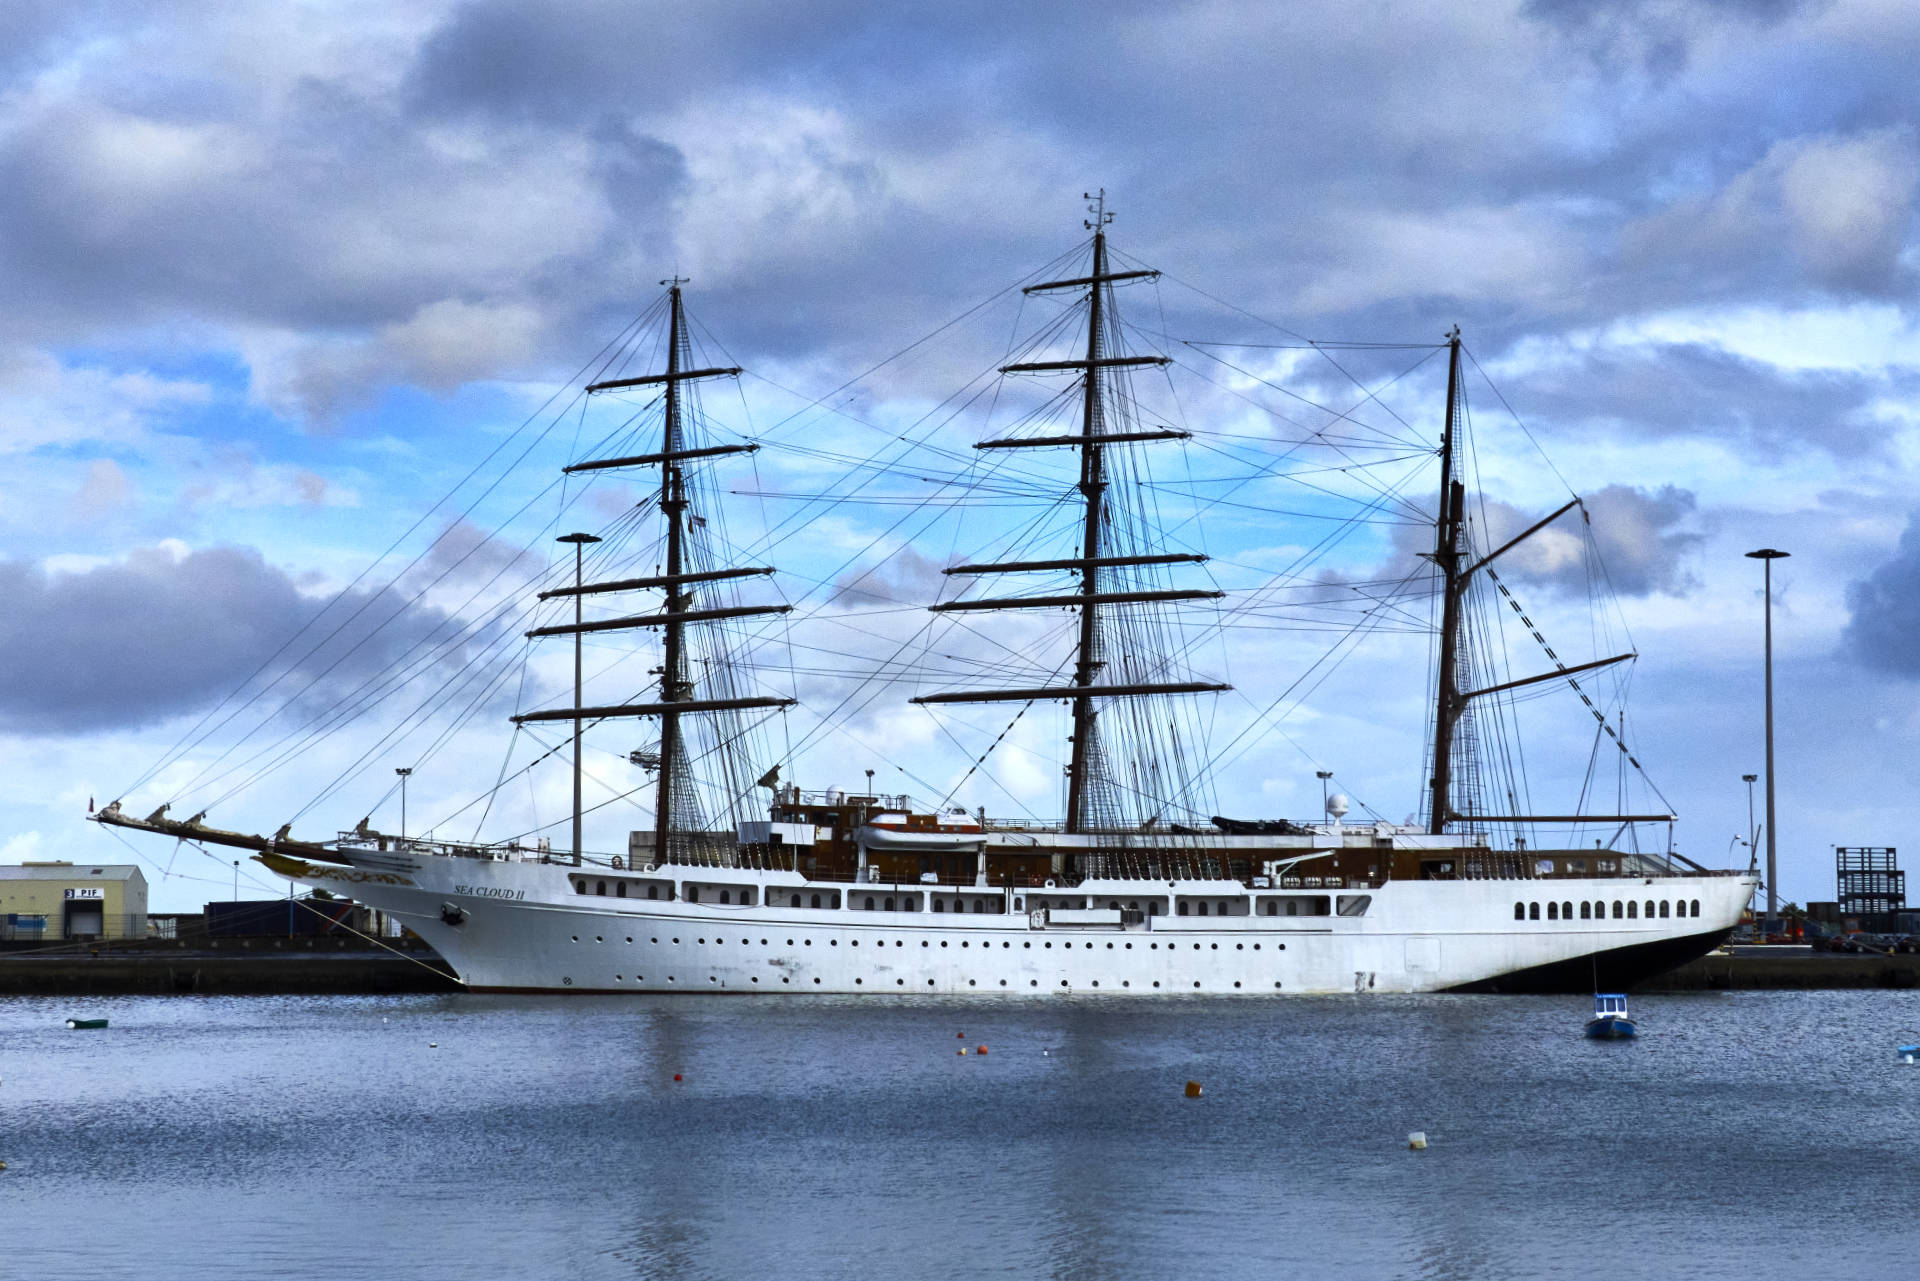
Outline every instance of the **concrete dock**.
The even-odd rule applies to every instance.
[[[458,991],[459,987],[442,959],[424,947],[394,950],[326,938],[303,946],[297,941],[226,942],[214,948],[156,944],[0,953],[0,995],[362,995]],[[1707,956],[1640,986],[1643,992],[1686,992],[1712,990],[1905,989],[1920,987],[1920,955],[1818,954],[1805,947],[1749,946]]]

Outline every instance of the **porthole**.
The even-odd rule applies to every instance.
[[[860,978],[856,977],[855,981],[857,985],[861,985],[864,981]]]
[[[904,986],[904,979],[897,979],[896,981],[897,985]]]
[[[972,987],[976,985],[974,980],[970,979],[968,981],[968,986]]]
[[[820,978],[816,977],[813,981],[818,986],[821,982]]]
[[[1037,980],[1030,980],[1030,986],[1037,987]]]
[[[1099,985],[1097,980],[1093,980],[1090,986],[1097,988]]]
[[[830,946],[837,946],[838,940],[834,939],[830,941]]]
[[[595,936],[597,942],[604,942],[604,936]]]
[[[929,986],[934,986],[934,980],[930,978],[926,981]]]
[[[1029,949],[1031,948],[1031,941],[1023,942],[1023,947]]]
[[[811,940],[806,938],[803,942],[803,946],[811,946]]]
[[[1064,987],[1068,987],[1068,981],[1064,979],[1060,981],[1060,986]]]
[[[1197,989],[1202,985],[1196,980],[1193,984],[1193,988]]]
[[[1158,988],[1161,986],[1160,982],[1156,980],[1157,981],[1153,981],[1153,987]]]
[[[928,940],[922,940],[920,944],[924,949],[929,946]]]
[[[1130,982],[1123,979],[1122,984],[1123,988],[1130,987]]]
[[[1244,945],[1240,944],[1236,944],[1236,950],[1244,950]]]
[[[1241,983],[1239,981],[1235,981],[1233,985],[1237,990],[1241,987]]]
[[[579,936],[575,935],[571,937],[572,941],[577,942],[579,941]]]
[[[1001,986],[1007,986],[1007,980],[1003,979],[999,981]]]
[[[704,945],[706,941],[704,938],[697,939],[697,944]]]
[[[1125,950],[1131,950],[1133,945],[1129,942],[1124,945]]]
[[[1049,941],[1044,944],[1045,948],[1050,950],[1053,944]]]
[[[790,983],[790,978],[784,977],[782,979],[783,984]]]
[[[970,946],[969,941],[963,940],[962,944],[963,948]]]
[[[1253,950],[1261,950],[1261,945],[1257,943],[1253,945]]]
[[[859,946],[859,939],[855,939],[850,941],[850,946],[855,947]]]
[[[946,940],[942,940],[940,945],[944,948],[948,947],[948,943]]]
[[[757,984],[759,980],[757,976],[751,978],[750,982]]]
[[[625,940],[627,944],[631,944],[635,941],[631,936],[627,936]]]
[[[1106,944],[1107,950],[1113,950],[1114,945],[1110,942]]]

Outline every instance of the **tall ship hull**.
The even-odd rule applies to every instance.
[[[633,872],[421,855],[378,860],[377,868],[274,859],[270,866],[306,884],[352,897],[393,915],[435,947],[470,990],[503,992],[1039,995],[1289,995],[1442,992],[1589,992],[1595,987],[1627,987],[1709,951],[1737,925],[1755,884],[1743,876],[1498,879],[1392,881],[1337,890],[1273,890],[1211,880],[1140,881],[1090,878],[1070,888],[818,882],[788,872],[684,867]]]

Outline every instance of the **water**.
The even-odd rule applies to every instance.
[[[724,998],[153,998],[0,1000],[0,1273],[25,1277],[547,1278],[1178,1277],[1719,1277],[1910,1274],[1919,1253],[1920,1071],[1892,1052],[1920,1026],[1920,993],[1746,993],[1636,999],[1641,1041],[1593,1044],[1579,1036],[1590,1003],[1578,998],[1381,997],[1269,1000],[1058,999],[1024,1002]],[[110,1017],[108,1031],[66,1031],[68,1015]],[[1410,1130],[1425,1130],[1430,1149],[1408,1152]]]

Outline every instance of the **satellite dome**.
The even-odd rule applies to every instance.
[[[1334,793],[1326,799],[1326,813],[1337,819],[1343,817],[1350,809],[1349,799],[1343,793]]]

